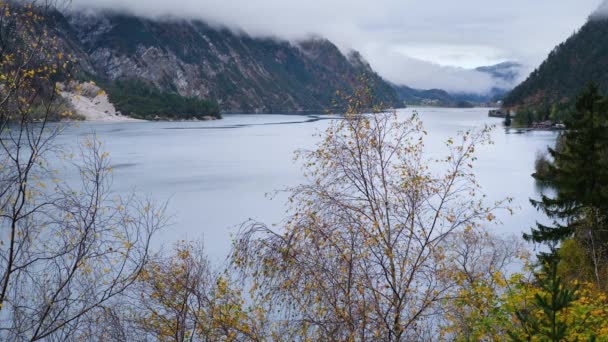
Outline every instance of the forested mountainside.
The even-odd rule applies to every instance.
[[[139,86],[147,84],[159,92],[216,101],[223,112],[284,112],[321,111],[331,109],[337,99],[335,91],[348,92],[358,85],[361,75],[367,79],[377,99],[389,106],[398,106],[402,103],[393,88],[372,70],[368,63],[356,52],[345,55],[327,39],[317,38],[295,43],[270,38],[262,39],[211,26],[203,22],[172,19],[154,20],[128,15],[109,12],[70,12],[64,15],[57,13],[58,31],[70,52],[77,56],[82,70],[82,77],[92,79],[111,88],[118,81],[136,81]]]
[[[608,91],[608,20],[604,18],[591,17],[581,29],[554,49],[543,63],[523,83],[518,86],[505,98],[504,103],[505,107],[548,107],[554,104],[566,105],[572,103],[577,94],[591,81],[597,83],[603,92]]]
[[[438,89],[422,90],[416,89],[406,86],[399,86],[395,85],[394,87],[401,100],[408,105],[425,105],[447,107],[472,107],[474,104],[468,101],[459,99],[444,90]]]

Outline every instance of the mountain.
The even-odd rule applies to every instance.
[[[509,61],[490,66],[486,66],[478,67],[475,70],[491,75],[495,80],[499,80],[506,86],[510,85],[516,82],[521,73],[523,66],[516,62],[512,62]]]
[[[576,96],[584,87],[590,81],[596,82],[604,93],[608,92],[608,19],[596,16],[589,19],[583,27],[564,42],[559,45],[550,53],[548,57],[523,83],[518,86],[505,98],[504,103],[505,107],[546,107],[550,104],[566,104],[572,102]]]
[[[475,105],[488,105],[493,104],[502,98],[512,87],[521,74],[523,67],[521,64],[514,62],[504,62],[499,64],[475,68],[476,71],[488,74],[495,80],[496,84],[488,93],[472,93],[450,92],[440,89],[421,90],[402,85],[393,85],[400,99],[410,105],[427,105],[447,107],[469,107]]]
[[[493,78],[496,84],[488,93],[484,95],[485,102],[496,102],[503,99],[505,95],[511,91],[519,80],[524,68],[524,66],[516,62],[507,61],[507,62],[500,63],[495,65],[478,67],[474,70],[488,74]],[[475,101],[475,97],[469,97],[468,101]]]
[[[423,90],[415,89],[407,86],[399,85],[395,85],[393,86],[401,100],[408,105],[424,105],[446,107],[471,107],[474,105],[467,101],[458,99],[453,96],[444,90],[439,89]]]
[[[362,74],[368,80],[377,99],[390,106],[397,106],[401,103],[392,87],[381,78],[357,52],[343,54],[336,46],[326,39],[316,38],[298,42],[291,42],[269,38],[256,38],[223,28],[213,27],[201,21],[193,20],[161,19],[155,20],[111,12],[71,12],[64,15],[57,14],[58,30],[66,47],[79,59],[83,79],[90,78],[111,88],[118,82],[122,85],[134,80],[138,86],[146,85],[159,92],[216,101],[224,112],[282,112],[321,111],[331,108],[336,99],[336,91],[349,92],[357,85]]]

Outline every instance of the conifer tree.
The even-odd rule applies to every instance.
[[[565,320],[566,311],[578,298],[576,287],[570,288],[564,284],[559,276],[557,271],[558,261],[557,257],[554,256],[546,260],[542,270],[537,276],[537,280],[541,291],[535,295],[530,307],[519,310],[515,312],[515,316],[522,326],[525,333],[523,337],[519,334],[513,331],[507,333],[512,341],[534,341],[538,340],[543,341],[564,341],[568,336],[568,325]],[[535,314],[539,309],[542,309],[542,315]]]
[[[561,140],[562,146],[558,149],[548,148],[553,161],[549,166],[549,172],[535,175],[536,178],[554,189],[556,193],[553,197],[545,195],[539,200],[531,200],[532,204],[554,221],[552,226],[537,224],[530,234],[523,234],[526,240],[538,243],[546,243],[554,250],[560,241],[579,233],[592,234],[602,243],[608,242],[603,232],[606,225],[606,216],[608,209],[608,99],[599,94],[598,86],[591,84],[579,95],[576,105],[576,113],[565,122],[566,130]]]
[[[507,112],[504,122],[504,124],[506,127],[510,127],[512,123],[511,115],[510,112]]]

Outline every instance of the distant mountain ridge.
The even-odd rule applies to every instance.
[[[522,83],[510,92],[503,102],[506,107],[548,107],[554,104],[564,105],[571,103],[588,82],[592,81],[598,84],[602,92],[608,92],[608,18],[592,15],[582,28],[554,49],[543,63]]]
[[[495,65],[478,67],[475,70],[486,73],[490,75],[495,79],[503,81],[507,86],[514,83],[520,75],[523,66],[519,63],[510,61],[506,61]]]
[[[403,85],[393,85],[401,100],[410,105],[429,105],[451,107],[469,107],[475,105],[491,105],[502,99],[503,96],[512,88],[511,86],[519,77],[522,71],[523,66],[515,62],[504,62],[496,65],[479,67],[474,69],[479,72],[486,73],[496,80],[497,86],[491,89],[485,94],[450,92],[440,89],[432,89],[426,90],[416,89]]]
[[[71,53],[77,56],[85,79],[89,77],[107,83],[128,80],[142,81],[163,92],[217,101],[223,112],[263,112],[268,113],[314,111],[319,112],[332,108],[337,99],[335,91],[348,92],[358,85],[360,76],[364,76],[368,80],[377,99],[389,106],[399,107],[401,103],[394,89],[375,72],[359,53],[355,52],[345,55],[332,43],[326,39],[316,38],[294,43],[281,40],[256,38],[213,27],[201,21],[169,19],[155,20],[114,12],[71,12],[57,15],[54,19],[59,23],[58,33]]]
[[[467,101],[458,99],[444,90],[438,89],[422,90],[416,89],[406,86],[394,85],[394,88],[402,101],[408,105],[423,105],[447,107],[471,107],[475,104]]]

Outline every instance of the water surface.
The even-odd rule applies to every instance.
[[[83,123],[66,129],[58,141],[75,147],[80,137],[95,132],[110,153],[114,167],[114,190],[118,192],[136,191],[153,197],[158,200],[169,200],[168,212],[172,214],[171,225],[157,237],[156,246],[169,244],[177,240],[204,239],[207,252],[214,260],[224,259],[230,247],[230,236],[241,223],[251,218],[269,223],[279,222],[285,216],[284,197],[269,199],[267,193],[301,183],[303,179],[300,168],[293,160],[294,150],[312,148],[317,140],[314,134],[323,131],[332,117],[291,115],[225,115],[223,120],[202,122],[157,122]],[[538,131],[519,134],[509,132],[499,127],[491,133],[495,144],[478,149],[477,175],[484,191],[491,201],[513,196],[515,207],[520,207],[514,216],[500,215],[503,226],[497,226],[495,230],[505,234],[518,234],[529,229],[540,216],[529,204],[529,198],[538,196],[538,190],[530,175],[533,171],[535,155],[554,143],[556,136],[554,132]],[[408,108],[399,111],[404,117],[416,110],[421,117],[429,134],[425,142],[427,152],[432,155],[443,155],[445,150],[444,140],[462,130],[490,125],[500,125],[501,120],[487,117],[487,109],[467,109]]]

